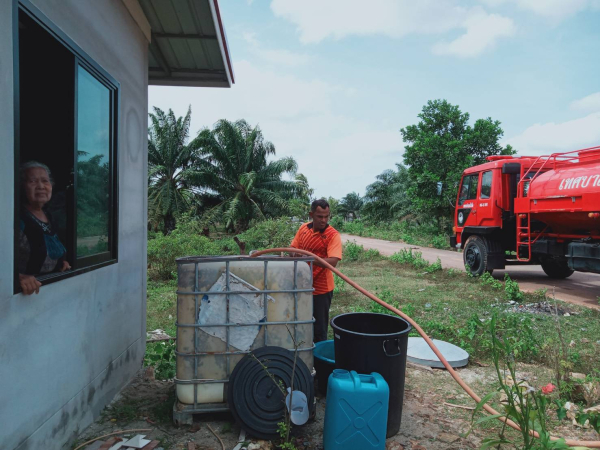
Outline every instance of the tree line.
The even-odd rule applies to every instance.
[[[161,229],[166,234],[175,229],[178,214],[193,212],[208,225],[216,223],[224,225],[227,231],[238,233],[247,229],[251,221],[293,214],[302,205],[308,204],[312,193],[305,177],[297,172],[297,162],[291,157],[269,159],[275,155],[275,146],[264,138],[259,126],[252,127],[244,120],[235,121],[219,120],[212,129],[202,129],[195,138],[189,140],[189,129],[191,117],[191,107],[185,117],[177,118],[172,110],[165,112],[155,107],[150,117],[148,148],[149,182],[148,194],[150,226],[156,230]],[[284,175],[288,175],[293,179],[285,180]]]
[[[203,128],[193,139],[189,139],[191,107],[184,117],[176,117],[171,109],[167,113],[156,107],[150,117],[148,148],[149,168],[149,226],[167,233],[175,228],[178,215],[191,212],[199,217],[206,225],[220,223],[228,231],[237,233],[245,231],[253,221],[286,216],[305,219],[314,193],[304,175],[300,173],[293,157],[275,158],[275,145],[265,139],[259,127],[250,125],[244,120],[234,121],[220,120],[211,128]],[[418,123],[399,129],[406,145],[402,161],[378,175],[373,183],[367,186],[364,198],[353,191],[340,199],[329,198],[332,214],[347,220],[361,219],[374,223],[408,219],[435,223],[441,230],[450,225],[459,183],[464,168],[485,162],[487,156],[502,154],[511,155],[517,152],[509,145],[503,147],[499,144],[503,134],[500,122],[489,117],[469,124],[470,115],[445,100],[428,101],[418,116]]]

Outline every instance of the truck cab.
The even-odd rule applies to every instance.
[[[504,269],[507,262],[506,254],[516,250],[516,227],[517,219],[514,208],[519,182],[521,178],[535,164],[536,158],[526,157],[518,158],[502,155],[488,157],[487,163],[469,168],[464,171],[459,188],[456,204],[453,230],[456,235],[451,237],[451,246],[463,250],[465,265],[475,277],[496,269]]]

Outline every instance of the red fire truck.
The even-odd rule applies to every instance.
[[[554,278],[566,278],[576,271],[600,273],[600,146],[586,149],[537,157],[489,156],[486,163],[466,169],[463,174],[457,198],[453,231],[455,235],[450,238],[450,245],[463,250],[464,265],[476,276],[513,264],[540,264],[547,275]]]

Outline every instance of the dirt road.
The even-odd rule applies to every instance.
[[[600,286],[600,275],[576,272],[569,278],[562,280],[553,280],[546,276],[540,266],[509,266],[504,270],[493,270],[493,276],[497,279],[503,279],[505,273],[509,273],[510,277],[518,282],[522,290],[529,291],[546,288],[550,294],[553,288],[556,287],[556,297],[566,301],[590,307],[599,308]],[[373,248],[379,250],[381,254],[388,256],[402,249],[411,248],[421,252],[423,258],[433,263],[439,257],[443,267],[464,270],[463,253],[400,243],[345,234],[341,234],[343,242],[354,241],[368,249]]]

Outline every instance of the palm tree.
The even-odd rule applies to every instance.
[[[359,218],[360,211],[363,206],[364,202],[358,193],[353,192],[348,194],[342,198],[339,204],[339,213],[343,215],[346,220],[351,219],[355,219]]]
[[[195,190],[190,178],[195,171],[195,156],[193,146],[187,145],[191,115],[191,107],[189,108],[185,117],[176,118],[171,108],[167,113],[154,106],[154,114],[150,113],[151,125],[149,129],[148,152],[149,178],[149,217],[155,221],[162,221],[164,225],[164,234],[168,233],[175,229],[176,221],[175,214],[189,210],[195,201]]]
[[[401,164],[397,164],[397,171],[389,169],[376,176],[376,181],[367,186],[364,198],[364,204],[362,212],[367,219],[373,221],[385,221],[393,219],[398,219],[408,216],[412,211],[412,207],[411,200],[407,193],[411,183],[407,168]]]
[[[307,177],[301,173],[295,174],[295,179],[299,186],[299,192],[294,199],[290,200],[290,215],[298,219],[307,220],[309,216],[310,207],[312,199],[314,193],[314,189],[310,188]]]
[[[204,189],[201,198],[206,203],[217,203],[204,215],[209,219],[225,223],[227,229],[239,232],[246,230],[251,220],[279,216],[290,213],[290,200],[302,194],[303,186],[302,181],[281,179],[284,175],[295,176],[298,163],[291,157],[276,159],[270,159],[275,153],[275,147],[271,142],[265,141],[259,126],[253,128],[244,120],[235,121],[219,120],[212,130],[204,128],[190,144],[196,151],[198,158],[195,162],[195,170],[190,179],[195,185]]]

